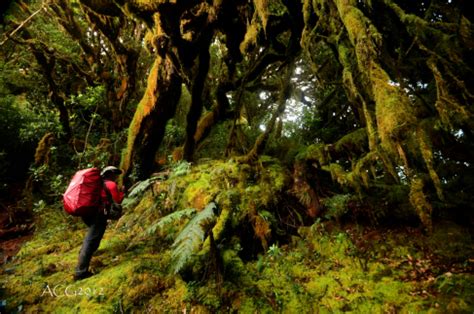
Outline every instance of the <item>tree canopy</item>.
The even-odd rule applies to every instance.
[[[294,190],[312,217],[321,214],[321,201],[334,193],[353,193],[363,202],[400,204],[409,203],[429,230],[433,212],[458,209],[472,202],[472,79],[473,28],[464,2],[437,0],[412,2],[395,0],[361,1],[340,0],[270,1],[77,1],[50,0],[46,1],[22,1],[11,4],[2,26],[2,102],[8,104],[2,110],[35,112],[40,121],[32,117],[28,128],[36,130],[23,140],[39,141],[39,136],[50,133],[62,143],[64,151],[75,152],[80,164],[100,153],[96,148],[106,145],[108,154],[99,162],[121,162],[125,184],[144,179],[161,168],[165,159],[194,161],[200,158],[234,158],[243,163],[253,163],[260,154],[271,154],[285,162],[294,174]]]

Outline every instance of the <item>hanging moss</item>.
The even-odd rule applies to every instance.
[[[373,175],[372,176],[372,179],[375,179],[375,171],[373,167],[373,165],[379,158],[379,157],[376,151],[373,151],[368,153],[364,156],[358,159],[358,160],[353,170],[354,174],[359,178],[360,178],[366,188],[370,187],[369,186],[369,179],[370,181],[369,174]]]
[[[379,66],[373,63],[375,67],[373,71],[369,72],[372,89],[375,93],[377,125],[377,129],[375,128],[372,116],[367,107],[367,103],[360,94],[353,80],[351,65],[348,58],[348,49],[345,45],[339,44],[339,57],[341,62],[344,66],[343,75],[343,80],[349,91],[349,95],[356,100],[361,100],[366,124],[369,147],[371,151],[377,151],[385,167],[397,183],[398,179],[391,157],[394,155],[400,155],[399,144],[397,144],[414,122],[414,117],[410,110],[408,97],[401,92],[394,84],[390,84],[388,76]],[[377,149],[377,138],[379,134],[382,141],[382,147]],[[390,152],[392,156],[388,156],[383,150]],[[399,103],[402,101],[406,104],[403,106]],[[381,77],[376,76],[377,72]]]
[[[391,153],[396,153],[395,142],[402,141],[409,131],[413,126],[415,122],[415,116],[409,100],[406,94],[400,90],[400,88],[390,83],[390,79],[384,70],[379,66],[374,63],[370,71],[370,75],[373,86],[374,97],[376,102],[376,111],[377,129],[380,136],[382,146]]]
[[[380,137],[382,146],[388,151],[394,155],[397,153],[395,143],[402,140],[405,135],[415,122],[415,118],[412,107],[407,95],[398,87],[396,83],[392,82],[389,76],[377,61],[378,51],[381,44],[381,35],[359,9],[357,9],[352,1],[344,0],[338,0],[336,3],[339,14],[348,34],[349,38],[355,49],[359,71],[367,77],[371,85],[371,92],[376,105],[375,109],[377,125],[377,129]]]
[[[409,34],[416,38],[414,42],[420,49],[428,54],[427,61],[427,67],[432,71],[436,84],[437,100],[435,105],[442,122],[447,128],[451,128],[455,125],[469,125],[472,129],[472,114],[466,105],[467,99],[472,99],[473,97],[464,83],[465,79],[459,77],[461,71],[453,71],[454,67],[461,69],[461,68],[470,69],[469,65],[465,63],[465,58],[463,54],[465,50],[457,40],[466,43],[465,47],[469,47],[469,43],[472,43],[474,37],[472,31],[468,31],[465,27],[471,23],[463,24],[464,17],[460,18],[460,28],[456,27],[456,31],[445,22],[439,22],[433,23],[413,14],[408,14],[399,6],[394,2],[390,0],[383,1],[398,17],[405,26]],[[448,85],[457,86],[455,93]],[[462,94],[464,97],[456,97],[455,94]],[[455,32],[459,32],[459,36],[455,35]],[[431,44],[436,41],[435,47]],[[444,68],[443,73],[439,68]]]
[[[12,263],[19,266],[13,275],[5,273],[8,302],[13,313],[21,304],[27,312],[101,311],[106,312],[312,312],[434,312],[472,311],[472,275],[446,273],[438,261],[429,262],[432,246],[424,244],[422,233],[401,230],[366,233],[349,225],[343,230],[320,220],[310,227],[300,229],[300,238],[287,231],[302,221],[310,221],[320,213],[319,196],[329,209],[328,218],[337,218],[362,205],[377,215],[377,204],[394,213],[409,200],[425,227],[431,231],[431,211],[428,172],[440,199],[451,190],[443,191],[438,171],[451,183],[466,183],[462,173],[450,179],[445,163],[469,164],[469,152],[457,159],[444,152],[470,147],[472,113],[468,105],[473,96],[465,86],[471,70],[459,71],[466,63],[467,49],[457,49],[461,42],[472,48],[472,23],[461,13],[451,25],[406,14],[392,1],[323,0],[281,1],[258,0],[237,2],[218,0],[207,3],[138,0],[133,2],[114,1],[113,5],[151,29],[144,41],[158,56],[150,72],[147,88],[129,130],[128,146],[124,153],[123,168],[129,171],[135,166],[142,167],[144,179],[153,164],[167,118],[173,115],[177,95],[160,100],[173,76],[175,83],[183,79],[192,86],[191,75],[197,64],[191,56],[185,63],[182,58],[201,34],[186,31],[205,20],[219,35],[211,39],[225,41],[216,54],[229,73],[222,95],[239,114],[241,102],[236,93],[255,93],[280,74],[281,63],[264,63],[265,72],[249,72],[254,60],[260,57],[251,48],[262,40],[271,52],[293,51],[282,39],[300,36],[303,22],[302,44],[313,59],[312,72],[291,52],[284,58],[277,56],[283,65],[296,63],[303,71],[301,75],[292,71],[283,81],[288,82],[293,74],[303,80],[314,76],[315,85],[309,102],[328,91],[325,84],[340,84],[341,76],[348,99],[334,88],[334,103],[318,102],[313,107],[316,116],[306,118],[322,129],[304,134],[303,140],[320,141],[319,134],[334,136],[335,132],[343,132],[337,142],[313,144],[300,151],[295,160],[295,194],[306,207],[308,218],[287,194],[291,177],[280,161],[261,155],[268,133],[259,138],[244,164],[226,160],[201,161],[197,164],[177,163],[170,166],[168,179],[150,183],[130,206],[120,221],[107,231],[94,267],[101,271],[83,283],[111,288],[104,297],[76,299],[42,299],[38,297],[45,282],[61,281],[74,266],[83,230],[61,217],[61,229],[50,231],[50,238],[32,241]],[[188,221],[212,202],[217,203],[216,218],[204,234],[213,235],[216,245],[199,237],[194,273],[183,273],[170,277],[166,273],[172,257],[170,245]],[[189,134],[197,143],[218,119],[218,112],[212,110],[203,115],[196,130]],[[470,236],[468,232],[459,235],[459,241],[467,241],[445,267],[451,272],[453,259],[469,265]],[[205,263],[217,261],[220,249],[225,266],[224,282],[213,282],[209,273],[216,270]],[[314,121],[347,105],[352,109],[340,116],[348,121]],[[335,194],[324,170],[350,195]],[[354,191],[366,199],[378,199],[375,207],[372,202],[357,205],[352,197]],[[213,80],[224,81],[222,74],[210,71],[208,78],[213,96]],[[450,135],[434,139],[433,130],[440,122],[443,127],[437,134]],[[183,150],[179,148],[172,154],[175,161],[182,160]],[[439,239],[451,239],[452,231],[444,230]],[[283,2],[280,17],[273,8],[277,2]],[[292,95],[282,93],[281,108]],[[274,237],[281,234],[288,243],[277,243]],[[276,42],[268,33],[280,28]],[[241,83],[251,73],[254,84]],[[313,66],[327,58],[328,67]],[[250,53],[242,63],[239,51]],[[458,128],[466,132],[461,136],[452,136]],[[430,37],[440,40],[432,45],[426,45]],[[276,225],[280,222],[288,223],[287,230]],[[400,21],[405,27],[391,31]],[[123,79],[120,95],[128,85]],[[224,124],[218,132],[227,135]],[[442,157],[433,158],[439,149]],[[433,101],[436,87],[437,103]],[[457,34],[443,31],[453,29]]]
[[[453,128],[457,126],[461,126],[465,124],[469,125],[470,127],[474,127],[473,118],[472,114],[463,106],[459,102],[456,98],[452,96],[448,88],[448,84],[443,77],[436,64],[434,58],[430,58],[427,62],[427,64],[433,73],[437,89],[437,99],[435,105],[441,120],[444,125],[449,128]]]
[[[199,143],[204,136],[205,132],[208,132],[210,127],[214,125],[217,119],[218,114],[219,113],[213,110],[204,114],[202,118],[199,120],[194,137],[195,143]]]
[[[394,181],[394,182],[398,183],[399,181],[400,180],[394,164],[391,158],[390,157],[382,147],[377,148],[377,153],[380,158],[381,159],[385,169]]]
[[[410,183],[410,189],[409,198],[410,202],[415,209],[421,221],[429,233],[433,232],[432,231],[432,219],[431,221],[432,207],[428,201],[423,191],[424,186],[424,182],[422,178],[414,177]]]
[[[348,173],[344,170],[342,166],[336,163],[332,163],[327,166],[324,166],[322,169],[327,171],[330,172],[332,179],[338,183],[343,186],[348,184],[348,179],[347,175]]]
[[[430,139],[425,129],[420,125],[417,129],[417,137],[420,150],[423,158],[428,169],[429,174],[434,185],[439,199],[444,200],[443,192],[440,179],[437,173],[434,168],[433,161],[433,154]]]
[[[312,0],[303,0],[303,17],[305,25],[305,29],[304,32],[310,31],[309,30],[309,26],[310,28],[309,22],[311,14],[313,13]],[[302,43],[304,43],[307,41],[303,40],[302,39]]]
[[[359,9],[356,8],[355,1],[345,0],[337,0],[335,1],[339,15],[347,31],[349,38],[355,49],[360,72],[365,72],[377,54],[377,48],[380,44],[381,40],[381,36],[375,28]]]
[[[256,9],[257,14],[261,21],[263,30],[265,31],[266,30],[269,14],[269,0],[254,0],[254,4]]]
[[[246,30],[245,36],[243,40],[240,44],[240,50],[242,54],[245,54],[250,48],[256,44],[259,30],[259,25],[256,21],[256,19],[253,19],[251,23],[247,27],[247,32]]]
[[[472,22],[462,14],[460,23],[459,32],[460,36],[466,47],[473,47],[474,45],[474,30],[473,32]]]
[[[373,121],[372,113],[368,111],[367,105],[365,101],[363,101],[363,111],[366,123],[367,132],[369,147],[370,150],[376,150],[377,136],[375,125]]]
[[[384,2],[399,18],[401,22],[405,25],[408,32],[414,37],[418,39],[417,43],[422,50],[428,50],[432,54],[447,57],[455,63],[460,65],[464,65],[464,61],[461,53],[462,49],[453,49],[453,37],[442,28],[449,29],[451,28],[446,23],[442,22],[432,23],[432,21],[426,20],[414,14],[408,14],[403,11],[401,7],[391,0],[384,0]],[[434,40],[436,43],[436,51],[427,48]]]
[[[55,138],[53,133],[48,132],[42,137],[37,146],[35,153],[35,163],[37,166],[42,165],[49,165],[51,152],[51,148],[54,142]]]
[[[371,112],[369,112],[366,102],[359,92],[354,81],[352,72],[354,71],[352,64],[350,60],[350,54],[349,47],[342,43],[338,44],[338,52],[339,60],[343,66],[342,78],[349,97],[353,102],[362,102],[362,108],[365,120],[366,127],[369,146],[370,151],[376,149],[377,139],[377,135],[375,126]]]

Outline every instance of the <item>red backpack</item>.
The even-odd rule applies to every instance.
[[[75,173],[66,191],[63,195],[63,204],[66,212],[74,216],[85,216],[94,213],[101,205],[101,192],[103,188],[103,184],[99,169],[95,168],[90,168],[81,170]]]

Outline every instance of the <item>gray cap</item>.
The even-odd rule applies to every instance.
[[[121,174],[122,172],[123,171],[114,166],[106,166],[101,172],[101,176],[103,176],[109,173],[117,174]]]

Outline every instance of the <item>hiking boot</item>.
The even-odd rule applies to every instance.
[[[75,274],[73,280],[74,278],[74,281],[80,280],[90,277],[94,275],[92,272],[88,271],[84,273],[77,275],[79,274]]]

